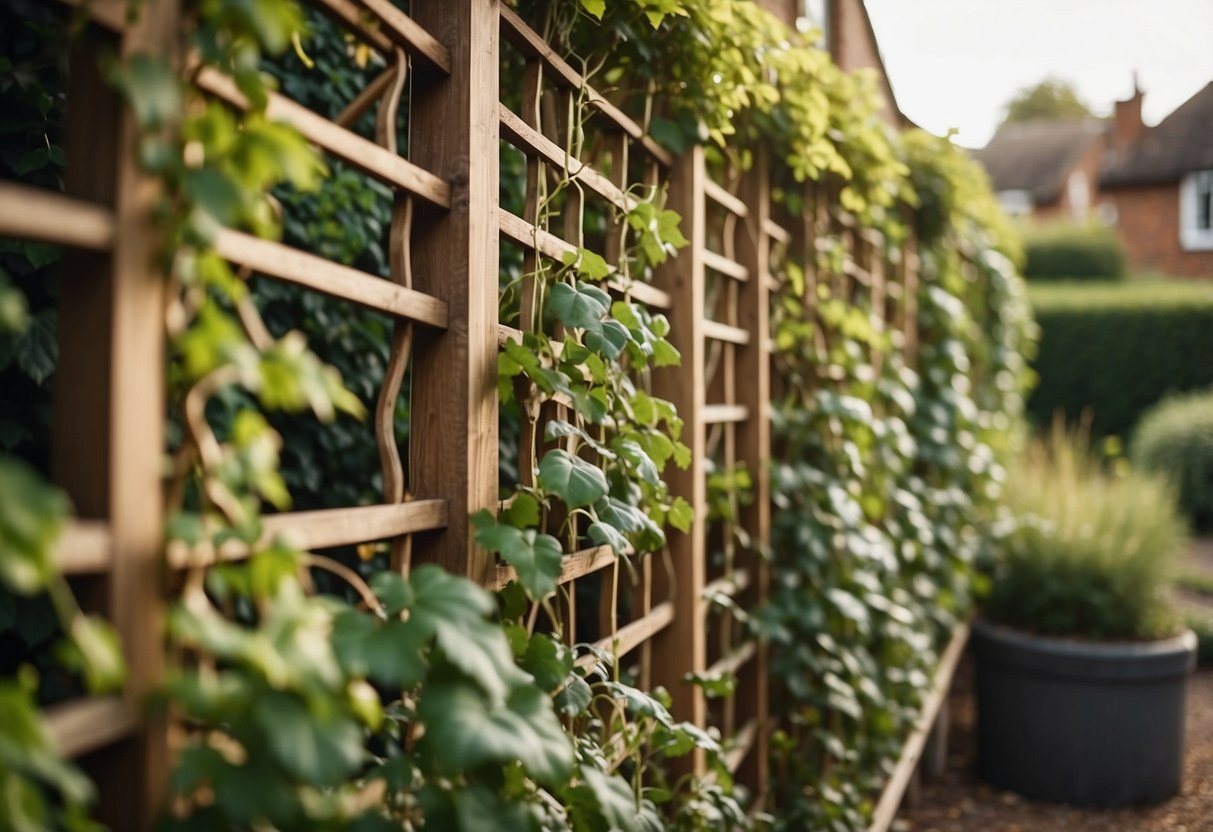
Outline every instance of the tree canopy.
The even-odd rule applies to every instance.
[[[1002,124],[1006,124],[1034,120],[1050,120],[1059,121],[1094,116],[1088,105],[1080,99],[1071,83],[1055,79],[1047,79],[1037,84],[1021,90],[1008,102]]]

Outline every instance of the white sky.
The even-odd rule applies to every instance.
[[[968,147],[983,147],[1001,119],[1006,102],[1018,91],[1050,76],[1073,83],[1080,97],[1099,115],[1110,114],[1114,100],[1130,97],[1135,69],[1144,93],[1144,120],[1154,125],[1213,78],[1213,0],[867,0],[867,5],[898,104],[907,117],[936,134],[958,127],[957,142]]]

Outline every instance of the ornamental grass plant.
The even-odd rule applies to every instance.
[[[1162,478],[1130,468],[1122,462],[1109,466],[1090,452],[1086,431],[1069,431],[1058,421],[1048,437],[1033,441],[1010,469],[1006,500],[1012,519],[1006,528],[984,613],[993,622],[1038,634],[1094,640],[1146,640],[1172,636],[1181,629],[1165,594],[1173,563],[1185,542],[1186,528],[1170,486]]]

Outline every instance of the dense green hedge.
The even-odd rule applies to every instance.
[[[1035,366],[1040,381],[1028,404],[1035,422],[1045,425],[1059,407],[1069,419],[1077,419],[1089,407],[1093,417],[1092,430],[1097,434],[1130,435],[1143,411],[1169,394],[1213,385],[1213,285],[1166,282],[1135,282],[1124,284],[1061,284],[1031,287],[1029,294],[1042,335]]]
[[[1192,394],[1173,397],[1153,408],[1144,415],[1134,437],[1132,456],[1134,464],[1144,469],[1164,474],[1177,489],[1181,508],[1199,529],[1213,529],[1213,389]]]
[[[1026,233],[1024,243],[1025,262],[1023,275],[1030,280],[1105,280],[1122,279],[1125,275],[1125,255],[1123,247],[1112,230],[1098,226],[1071,226],[1062,225],[1048,227]]]

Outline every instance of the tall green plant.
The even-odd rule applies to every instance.
[[[1135,471],[1110,472],[1090,453],[1084,433],[1068,433],[1058,419],[1048,440],[1035,440],[1010,469],[1006,501],[1011,526],[1003,540],[984,610],[990,620],[1040,634],[1093,639],[1142,639],[1171,635],[1177,626],[1164,592],[1171,565],[1184,544],[1185,528],[1176,508],[1174,493],[1161,478]]]

